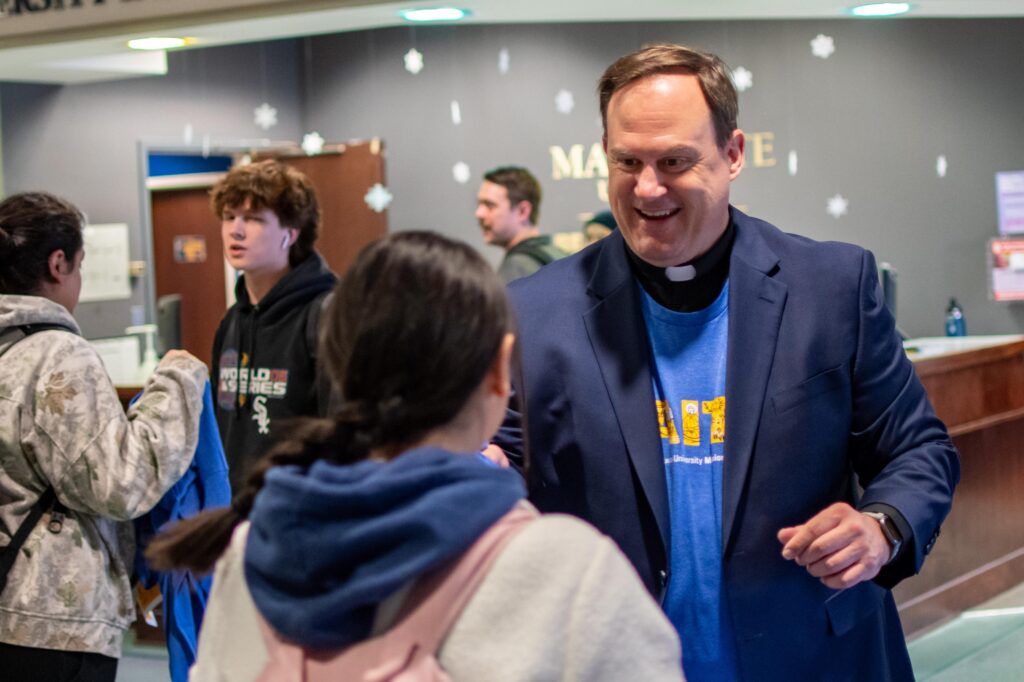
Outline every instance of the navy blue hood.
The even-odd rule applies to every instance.
[[[287,639],[314,649],[337,649],[368,637],[378,604],[413,579],[461,553],[525,495],[522,479],[514,470],[497,468],[470,454],[455,454],[435,448],[420,448],[386,462],[368,460],[347,466],[318,461],[307,469],[289,465],[271,470],[250,514],[251,525],[245,553],[245,577],[257,607],[269,624]]]

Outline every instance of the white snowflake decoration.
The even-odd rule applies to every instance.
[[[268,103],[264,102],[258,107],[254,109],[254,123],[263,130],[267,130],[277,124],[277,110]]]
[[[508,48],[503,48],[499,51],[498,64],[498,70],[503,75],[508,73],[510,65],[510,54]]]
[[[460,125],[462,121],[461,110],[459,102],[453,100],[450,106],[452,123],[455,125]]]
[[[788,171],[790,176],[794,176],[797,175],[798,169],[798,156],[796,150],[791,150],[788,155]]]
[[[847,213],[849,204],[848,200],[838,193],[827,200],[828,201],[827,213],[833,217],[838,219]]]
[[[424,63],[423,54],[414,48],[411,48],[404,56],[404,65],[406,70],[410,73],[414,75],[418,74],[424,67]]]
[[[810,43],[813,55],[822,59],[826,59],[832,55],[835,51],[834,39],[830,36],[822,34],[818,34]]]
[[[380,183],[376,183],[370,189],[364,197],[365,203],[373,210],[378,213],[383,212],[389,205],[393,199],[392,193]]]
[[[325,140],[319,133],[315,131],[304,135],[301,145],[301,147],[306,154],[310,156],[318,154],[322,152]]]
[[[753,75],[749,70],[742,66],[740,66],[732,72],[732,77],[735,87],[739,92],[743,92],[749,89],[753,86]]]
[[[947,173],[948,167],[948,163],[945,155],[939,155],[937,158],[936,167],[936,171],[939,178],[945,178]]]
[[[575,106],[573,93],[565,89],[561,89],[556,95],[555,100],[556,110],[560,113],[567,115],[571,113],[574,107]]]
[[[193,126],[191,123],[187,123],[184,127],[183,132],[183,143],[186,145],[191,145],[193,140],[194,132]]]
[[[465,184],[470,180],[471,174],[469,166],[464,162],[460,161],[455,164],[452,169],[452,174],[455,181],[460,184]]]

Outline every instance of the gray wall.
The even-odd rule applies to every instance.
[[[789,231],[862,244],[900,270],[899,323],[912,336],[941,334],[944,306],[954,294],[964,307],[970,333],[1024,333],[1024,306],[988,301],[985,244],[997,232],[993,177],[997,171],[1024,169],[1024,139],[1018,126],[1024,108],[1024,20],[787,21],[434,27],[385,29],[250,46],[171,54],[170,76],[101,85],[54,87],[0,85],[6,190],[46,187],[79,202],[96,222],[128,220],[136,228],[139,214],[135,146],[137,138],[179,138],[185,122],[223,139],[264,136],[252,123],[251,109],[265,99],[278,108],[281,123],[269,134],[283,140],[315,129],[331,141],[379,136],[386,142],[388,184],[395,197],[389,213],[391,229],[433,228],[471,242],[496,262],[501,252],[483,245],[472,215],[480,173],[498,164],[518,163],[532,168],[546,187],[540,223],[545,232],[577,229],[579,213],[600,209],[595,179],[552,179],[551,146],[593,145],[601,136],[594,85],[602,69],[616,57],[648,41],[671,40],[702,46],[753,72],[753,88],[741,94],[740,126],[748,132],[774,132],[774,167],[754,168],[748,145],[748,166],[734,186],[733,202]],[[820,32],[834,37],[836,51],[827,61],[812,56],[809,42]],[[425,68],[416,76],[404,71],[402,55],[413,46],[424,54]],[[850,200],[849,213],[837,220],[826,213],[827,199],[838,192]],[[563,87],[575,95],[575,109],[567,115],[556,112],[554,98]],[[457,184],[450,169],[459,160],[471,167],[471,181]],[[791,149],[799,154],[799,173],[788,174],[786,156]],[[939,179],[934,166],[940,153],[948,158],[948,176]],[[510,71],[498,72],[500,49],[509,50]],[[450,101],[461,103],[462,124],[452,124]]]

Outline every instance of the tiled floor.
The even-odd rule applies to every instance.
[[[918,682],[1018,682],[1024,679],[1024,583],[909,643],[909,649]],[[128,647],[119,667],[117,682],[169,682],[166,653],[161,647]]]
[[[910,642],[909,648],[917,680],[933,682],[1017,682],[1024,679],[1024,583],[963,614],[952,621]]]
[[[118,667],[117,682],[170,682],[170,676],[166,651],[165,647],[147,646],[135,646],[126,641],[124,654]]]

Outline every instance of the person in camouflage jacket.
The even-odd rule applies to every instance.
[[[120,656],[123,636],[135,614],[129,579],[134,547],[132,527],[127,521],[150,510],[186,470],[196,446],[203,391],[207,377],[207,367],[183,350],[168,353],[146,384],[142,397],[125,413],[102,362],[69,313],[77,302],[80,279],[67,283],[61,277],[80,270],[81,245],[70,264],[59,264],[53,282],[45,278],[36,295],[13,293],[27,288],[17,282],[32,254],[22,254],[26,233],[12,217],[11,200],[46,207],[56,201],[77,213],[77,209],[47,194],[13,196],[0,204],[0,380],[0,544],[6,545],[39,497],[51,486],[67,511],[59,533],[47,529],[53,513],[44,514],[23,544],[0,596],[0,642],[17,653],[21,647],[59,652],[87,652],[116,659]],[[61,325],[26,335],[23,325]],[[10,661],[0,655],[0,669],[6,669]]]

